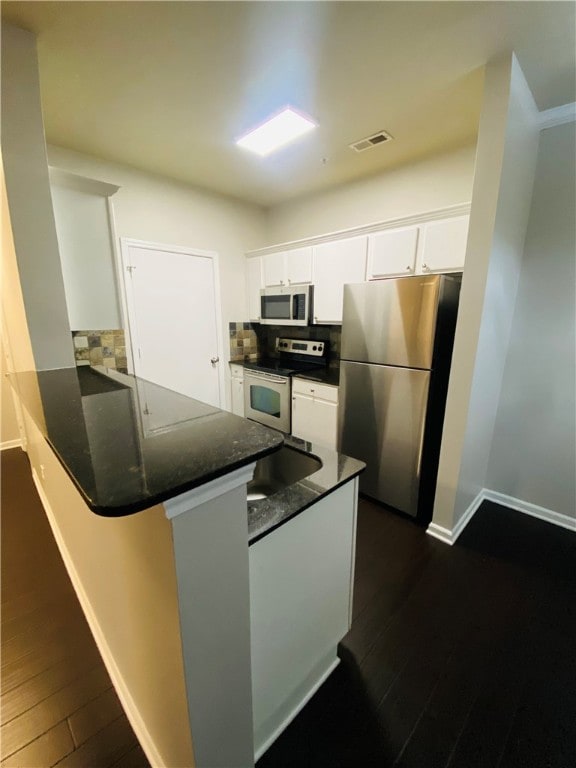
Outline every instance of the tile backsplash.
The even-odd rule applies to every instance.
[[[250,360],[257,360],[259,351],[257,335],[255,330],[256,326],[248,322],[230,322],[229,326],[230,362],[242,362]]]
[[[276,357],[275,341],[277,337],[318,340],[329,343],[329,365],[337,365],[340,355],[341,325],[293,327],[261,325],[257,323],[241,322],[231,322],[229,326],[230,344],[230,362],[242,362],[248,360],[255,360],[259,357]]]
[[[72,332],[76,365],[102,365],[123,372],[127,372],[127,360],[124,330],[119,329],[113,330],[76,330]]]

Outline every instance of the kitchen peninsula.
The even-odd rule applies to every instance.
[[[73,582],[125,710],[151,762],[156,765],[250,766],[276,737],[337,663],[336,646],[349,627],[358,475],[363,463],[292,439],[286,446],[280,433],[137,378],[112,371],[85,367],[20,374],[12,382],[21,402],[34,478]],[[257,462],[278,452],[314,453],[313,470],[264,499],[247,503],[246,490]],[[302,583],[287,589],[296,577],[313,579],[328,535],[332,554],[320,568],[321,601],[301,600]],[[322,609],[317,625],[326,629],[311,640],[307,628]]]

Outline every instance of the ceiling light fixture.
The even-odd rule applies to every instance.
[[[263,156],[267,155],[313,129],[317,127],[316,122],[289,107],[277,113],[260,125],[236,141],[237,145]]]

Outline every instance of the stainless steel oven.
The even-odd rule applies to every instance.
[[[245,369],[244,374],[245,417],[255,420],[263,424],[277,429],[283,432],[289,433],[291,428],[291,377],[261,371]]]
[[[289,434],[291,430],[291,377],[297,373],[325,367],[327,357],[328,343],[320,340],[276,338],[275,347],[276,357],[263,357],[256,361],[244,363],[244,388],[245,416],[268,426]]]

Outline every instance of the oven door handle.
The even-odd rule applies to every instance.
[[[245,369],[245,380],[252,378],[258,380],[262,380],[283,385],[288,385],[289,379],[285,377],[281,377],[275,376],[271,374],[251,371],[249,374]]]

